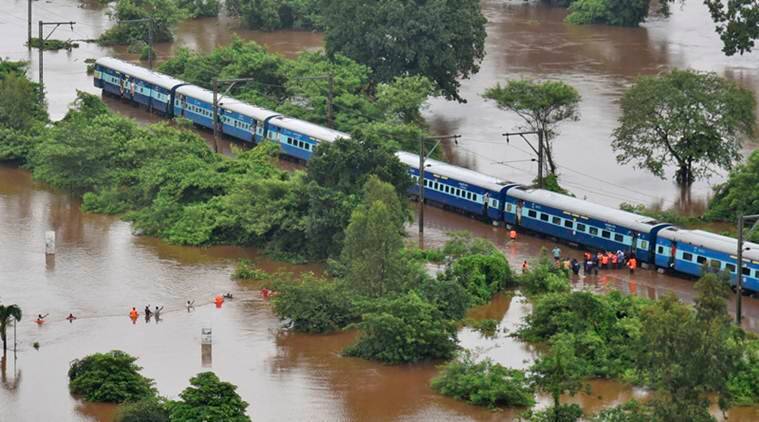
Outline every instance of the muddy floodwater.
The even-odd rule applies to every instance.
[[[256,287],[229,279],[235,263],[241,258],[254,259],[265,271],[322,271],[320,266],[294,266],[271,261],[252,249],[229,247],[193,248],[171,246],[151,238],[133,236],[129,224],[113,217],[81,213],[77,200],[34,183],[27,171],[0,165],[0,302],[20,304],[26,315],[17,328],[18,348],[0,366],[0,421],[111,421],[115,407],[82,403],[68,393],[66,373],[70,361],[91,353],[119,349],[138,356],[145,375],[154,379],[161,394],[174,399],[197,371],[210,370],[238,386],[254,420],[441,420],[510,420],[519,410],[493,412],[439,396],[427,386],[436,372],[434,364],[391,367],[338,355],[356,333],[314,336],[285,333]],[[483,10],[488,19],[487,54],[479,74],[461,84],[466,105],[432,99],[424,114],[435,132],[462,134],[460,145],[446,145],[446,152],[454,162],[511,180],[527,183],[537,172],[530,164],[495,162],[525,160],[528,147],[519,140],[507,145],[499,133],[518,127],[521,122],[479,97],[488,86],[514,78],[558,79],[574,84],[582,94],[581,121],[564,124],[555,145],[563,183],[580,197],[615,206],[624,201],[651,204],[678,205],[683,197],[674,185],[628,166],[618,167],[608,142],[619,115],[618,99],[635,77],[682,66],[717,72],[759,93],[759,54],[725,58],[704,6],[694,0],[674,8],[672,18],[653,18],[641,28],[573,27],[562,23],[566,11],[546,7],[537,2],[482,0]],[[263,33],[242,29],[235,20],[223,16],[180,23],[176,42],[156,45],[161,60],[185,46],[206,52],[237,37],[258,42],[285,57],[323,46],[321,34],[291,31]],[[503,294],[486,306],[473,310],[471,317],[499,320],[499,335],[490,339],[464,327],[459,334],[462,346],[510,367],[527,368],[536,355],[532,347],[507,337],[530,308],[521,298]],[[103,48],[88,42],[69,52],[44,52],[45,77],[50,116],[60,119],[79,90],[98,94],[85,72],[84,59],[111,55],[136,61],[124,48]],[[526,236],[507,243],[504,230],[432,207],[427,207],[425,235],[419,240],[416,226],[409,227],[409,241],[429,246],[441,245],[451,230],[465,230],[493,241],[515,266],[554,244],[549,240]],[[76,26],[56,29],[53,39],[91,39],[110,27],[105,7],[92,0],[35,0],[33,21],[76,21]],[[575,286],[601,291],[612,289],[651,298],[673,293],[685,300],[693,300],[693,281],[643,270],[631,277],[624,271],[608,271],[596,277],[574,279]],[[30,76],[37,79],[38,55],[26,49],[26,0],[0,1],[0,56],[31,61]],[[595,381],[591,393],[572,398],[589,413],[645,395],[644,391],[610,381]],[[139,320],[133,325],[126,315],[131,307],[149,306],[165,306],[161,322]],[[105,99],[110,108],[144,122],[159,122],[159,118],[112,99]],[[753,299],[744,300],[745,328],[759,332],[759,304]],[[711,189],[709,183],[697,183],[685,208],[698,212]],[[44,256],[44,235],[48,229],[57,233],[57,253],[53,259]],[[759,420],[757,408],[731,410],[729,420]],[[213,329],[212,352],[201,352],[200,335],[202,328]],[[209,302],[216,293],[231,291],[236,298],[218,309]],[[41,327],[32,322],[37,313],[51,313]],[[183,306],[186,300],[196,300],[196,310],[188,314]],[[221,152],[232,153],[235,143],[223,142]],[[62,319],[70,312],[80,317],[73,324]],[[579,256],[581,252],[562,246],[566,255]]]

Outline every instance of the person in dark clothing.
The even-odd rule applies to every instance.
[[[580,264],[576,258],[573,258],[571,262],[571,266],[572,270],[575,275],[579,275],[580,269]]]

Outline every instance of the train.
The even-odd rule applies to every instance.
[[[706,271],[727,272],[735,284],[737,239],[700,230],[688,230],[645,216],[597,204],[558,193],[526,186],[432,159],[426,159],[423,184],[425,199],[452,210],[475,216],[486,221],[527,230],[594,250],[623,251],[633,255],[648,266],[697,277]],[[213,93],[205,89],[180,80],[115,58],[103,57],[95,61],[94,85],[106,93],[125,99],[169,118],[181,116],[200,126],[211,129],[213,120]],[[218,103],[218,126],[221,133],[246,143],[257,144],[266,140],[277,142],[283,155],[308,161],[320,143],[332,143],[339,139],[351,139],[349,134],[277,113],[224,96]],[[759,244],[745,241],[743,256],[743,288],[751,292],[759,293]],[[408,194],[419,197],[419,155],[399,150],[395,155],[408,169],[409,175],[415,182]]]

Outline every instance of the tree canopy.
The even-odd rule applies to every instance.
[[[759,151],[753,151],[745,162],[737,166],[729,175],[725,182],[715,187],[715,194],[709,204],[706,216],[710,218],[734,221],[740,211],[745,214],[759,214],[759,189],[755,189],[759,184]]]
[[[181,392],[177,401],[172,401],[167,404],[171,422],[197,422],[214,421],[249,422],[250,418],[245,414],[248,403],[242,400],[236,391],[237,387],[230,383],[222,381],[212,372],[202,372],[190,379],[190,386]]]
[[[269,31],[288,28],[301,29],[322,29],[321,0],[226,0],[226,7],[230,14],[240,16],[241,22],[251,29]]]
[[[68,372],[70,390],[72,394],[79,395],[88,401],[118,403],[138,401],[155,397],[156,392],[152,380],[142,376],[139,372],[142,368],[135,364],[137,358],[121,351],[115,350],[107,353],[97,353],[72,362]]]
[[[683,185],[688,185],[697,179],[710,176],[716,168],[731,169],[740,158],[742,137],[754,135],[756,101],[751,92],[713,73],[674,70],[658,76],[644,76],[638,79],[634,85],[626,91],[622,99],[622,114],[619,127],[614,131],[612,146],[618,153],[617,159],[621,164],[635,163],[636,167],[645,169],[664,179],[668,165],[676,166],[676,180]]]
[[[186,16],[186,11],[179,7],[177,0],[119,0],[109,14],[115,25],[106,31],[99,37],[98,42],[104,45],[129,44],[138,41],[145,43],[149,42],[148,35],[152,30],[153,42],[160,42],[173,41],[173,30],[177,23]],[[131,22],[124,22],[149,18],[151,21]]]
[[[323,22],[326,29],[326,51],[331,56],[342,54],[372,69],[371,79],[376,82],[392,82],[397,76],[421,75],[431,79],[446,98],[463,101],[458,92],[460,79],[467,78],[479,70],[479,64],[485,55],[484,42],[486,36],[485,27],[486,20],[481,13],[479,0],[431,0],[424,2],[409,0],[343,0],[323,3]]]
[[[705,0],[704,3],[708,6],[713,19],[716,24],[716,30],[723,42],[723,52],[729,56],[739,53],[743,54],[752,50],[755,45],[755,41],[759,36],[759,0]]]
[[[13,304],[11,305],[0,305],[0,338],[3,344],[3,353],[5,354],[7,347],[7,335],[6,331],[9,324],[14,321],[20,321],[22,317],[22,309],[17,305]]]
[[[542,130],[544,134],[544,151],[551,174],[556,174],[558,168],[553,153],[553,140],[557,134],[557,125],[566,120],[579,120],[578,105],[582,98],[575,88],[561,81],[545,81],[511,80],[504,86],[498,84],[494,87],[488,89],[483,96],[487,99],[494,100],[499,108],[513,112],[523,119],[527,129],[534,131]]]

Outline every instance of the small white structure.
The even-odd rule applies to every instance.
[[[46,255],[51,255],[55,254],[56,242],[56,235],[55,231],[46,231],[45,236],[45,251]]]
[[[212,344],[212,329],[210,328],[202,328],[201,333],[201,344],[206,345],[208,345]]]
[[[201,328],[201,366],[207,368],[212,366],[212,332],[211,328]]]

